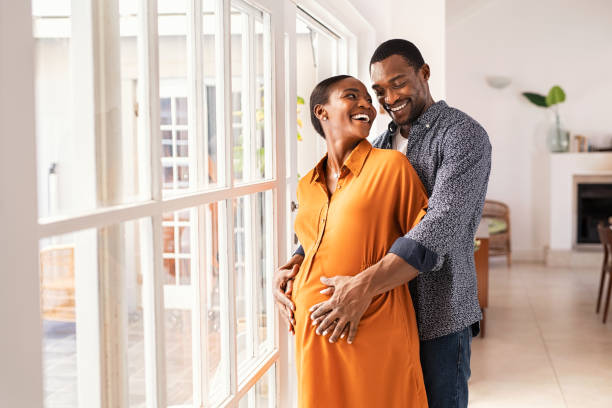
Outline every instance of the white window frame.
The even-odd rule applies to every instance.
[[[267,217],[274,216],[274,248],[270,248],[273,267],[288,258],[287,241],[287,177],[292,175],[285,162],[286,137],[275,137],[294,127],[294,114],[276,114],[294,107],[295,93],[290,84],[295,78],[295,65],[292,61],[291,40],[295,38],[296,5],[290,1],[256,0],[248,2],[271,14],[271,64],[269,71],[272,78],[269,115],[270,145],[275,149],[268,149],[271,178],[257,182],[235,185],[232,179],[231,106],[231,87],[229,45],[229,34],[223,34],[222,27],[229,24],[229,0],[217,0],[220,44],[217,48],[217,102],[217,124],[218,146],[219,170],[223,169],[218,188],[162,198],[161,134],[159,124],[159,83],[157,34],[157,0],[139,0],[139,15],[144,17],[138,36],[139,68],[139,100],[147,102],[139,110],[139,127],[149,140],[139,144],[151,160],[151,166],[140,170],[139,179],[151,179],[151,200],[102,208],[72,216],[38,219],[33,191],[36,184],[34,129],[34,95],[32,83],[33,52],[20,52],[33,49],[31,6],[29,2],[2,3],[0,15],[2,36],[13,39],[0,45],[1,54],[14,56],[14,77],[0,80],[5,91],[1,99],[4,107],[15,103],[14,95],[21,95],[19,109],[0,110],[9,130],[13,124],[21,123],[12,132],[31,136],[10,140],[18,146],[0,149],[2,163],[20,168],[20,178],[1,176],[15,204],[5,207],[12,211],[5,226],[17,238],[12,249],[19,257],[6,256],[5,266],[15,270],[26,268],[29,273],[17,274],[15,287],[21,310],[17,319],[6,319],[17,327],[14,336],[27,351],[22,352],[10,342],[5,349],[16,349],[13,360],[25,369],[15,373],[10,363],[0,368],[4,378],[12,378],[16,390],[21,390],[21,384],[29,384],[29,390],[14,396],[15,406],[41,406],[43,402],[40,346],[41,340],[38,282],[38,243],[41,239],[87,229],[96,229],[146,217],[151,218],[153,276],[143,277],[143,296],[145,332],[146,388],[148,406],[166,407],[166,396],[162,262],[162,214],[217,202],[229,202],[233,199],[268,190],[273,191],[274,207],[267,209]],[[290,373],[286,358],[293,338],[274,330],[275,347],[251,372],[243,382],[238,383],[235,344],[226,363],[231,367],[230,396],[221,406],[236,406],[242,397],[276,364],[277,404],[284,407],[292,404],[289,385],[284,374]],[[98,0],[78,1],[77,20],[94,22],[80,41],[94,49],[94,60],[83,68],[94,86],[103,86],[104,69],[93,72],[92,66],[110,67],[117,62],[108,56],[117,54],[118,43],[108,42],[106,18],[119,18],[116,3]],[[125,403],[125,372],[88,395],[90,407],[97,401]],[[190,121],[195,118],[194,113],[202,114],[201,79],[196,73],[200,66],[199,53],[195,52],[189,63]],[[220,234],[220,250],[229,254],[222,262],[233,265],[231,246],[232,217],[226,214],[227,225]],[[195,20],[189,23],[189,29],[201,34],[200,2],[188,0]],[[233,298],[235,282],[231,273],[221,292],[226,303]],[[225,340],[235,339],[235,312],[231,306],[223,318],[232,323]],[[199,371],[201,384],[193,383],[200,391],[198,405],[206,392],[206,377]],[[15,296],[2,296],[3,309],[8,311]],[[198,49],[200,35],[195,35],[189,49]],[[94,95],[92,88],[85,85],[82,95]],[[190,178],[190,182],[207,175],[205,165],[202,173]],[[95,112],[103,101],[92,98]],[[274,324],[269,327],[278,327],[278,315],[274,312]],[[205,288],[206,282],[198,281],[199,289]],[[122,359],[123,355],[114,355],[113,359]],[[270,268],[268,278],[272,276],[274,268]],[[198,119],[198,127],[205,122]]]
[[[162,197],[161,129],[159,123],[159,89],[157,47],[157,9],[155,1],[140,1],[140,15],[147,16],[140,33],[139,51],[141,55],[142,102],[144,106],[140,107],[142,121],[139,125],[144,127],[150,136],[152,197],[150,201],[94,209],[85,214],[40,220],[37,234],[40,239],[86,229],[95,229],[128,221],[148,217],[152,219],[153,229],[154,279],[143,283],[145,317],[146,360],[147,384],[147,403],[156,406],[165,406],[164,340],[163,320],[162,241],[163,214],[219,202],[220,208],[231,204],[232,200],[245,196],[245,202],[250,200],[250,194],[272,190],[275,197],[284,187],[275,176],[271,179],[234,185],[230,164],[232,163],[231,134],[223,130],[231,128],[229,99],[227,93],[231,91],[229,40],[229,33],[221,31],[224,45],[217,50],[217,73],[221,72],[221,80],[217,82],[217,112],[222,121],[217,123],[217,133],[224,136],[225,155],[219,154],[220,159],[225,157],[226,186],[206,191],[191,191],[187,194],[166,197]],[[235,406],[279,358],[277,345],[249,371],[242,382],[238,383],[235,351],[235,305],[233,301],[236,283],[231,273],[222,290],[222,301],[230,306],[225,318],[229,323],[229,332],[222,337],[234,344],[230,349],[230,395],[220,406]],[[194,114],[203,99],[193,93],[199,92],[200,78],[196,76],[199,52],[192,53],[198,40],[187,43],[190,48],[189,93],[189,129],[192,135]],[[194,367],[194,378],[199,378],[200,383],[194,383],[195,404],[202,405],[206,397],[206,384],[205,367]],[[99,389],[100,397],[125,400],[124,373],[108,388]],[[224,208],[227,224],[219,234],[226,236],[226,264],[233,265],[231,246],[233,219],[229,208]],[[200,4],[194,0],[189,2],[192,17],[188,37],[198,39],[201,28],[199,22]],[[101,7],[84,7],[81,11],[90,13],[95,20],[101,22],[112,12],[112,4]],[[219,22],[229,23],[229,0],[218,0]],[[267,99],[270,107],[267,117],[274,118],[275,97]],[[103,38],[92,29],[91,36],[94,45]],[[263,10],[267,12],[280,9],[268,0],[270,8]],[[273,123],[268,121],[269,136],[274,134]],[[277,151],[278,147],[269,140],[270,150]],[[274,266],[278,263],[276,253],[272,252]],[[202,286],[192,275],[192,284]],[[274,231],[275,242],[282,234]],[[270,319],[271,328],[275,327],[274,319]],[[270,282],[273,270],[269,270],[268,277]],[[93,5],[103,0],[91,0]],[[121,361],[124,353],[115,357]],[[273,43],[271,38],[267,38],[271,47]],[[275,76],[269,71],[269,80]],[[190,145],[190,157],[194,148]],[[201,320],[200,324],[204,327],[206,322]],[[118,47],[118,42],[109,47]],[[190,184],[196,178],[190,177]],[[194,347],[194,357],[198,350]]]

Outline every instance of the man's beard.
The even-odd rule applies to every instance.
[[[423,113],[423,109],[425,105],[424,101],[418,108],[418,110],[415,106],[410,112],[407,119],[400,123],[394,117],[390,108],[385,108],[385,109],[392,119],[396,125],[400,126],[399,127],[408,125],[412,125],[418,118]]]

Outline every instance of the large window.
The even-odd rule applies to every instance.
[[[41,314],[44,333],[44,407],[101,406],[161,407],[174,406],[276,407],[279,354],[270,284],[285,224],[277,216],[281,198],[284,203],[286,183],[277,181],[278,150],[274,127],[277,104],[272,91],[274,43],[273,17],[281,18],[283,8],[276,2],[265,0],[252,3],[240,0],[132,0],[104,1],[32,0],[36,61],[36,114],[39,186]]]
[[[287,258],[296,242],[292,230],[297,180],[322,156],[325,146],[308,124],[308,95],[316,82],[332,74],[347,72],[348,60],[347,32],[336,16],[325,15],[322,0],[31,0],[33,32],[36,143],[37,215],[33,208],[16,211],[14,224],[38,241],[38,254],[19,240],[17,258],[37,261],[40,276],[21,285],[39,285],[44,390],[43,407],[292,407],[293,338],[279,329],[271,295],[271,277],[276,266]],[[9,191],[18,196],[33,184],[34,165],[28,165],[23,178],[9,179]],[[25,164],[34,153],[30,138],[15,138],[15,153]],[[39,363],[37,355],[14,351],[31,366]],[[21,2],[15,2],[13,8],[27,13]],[[28,48],[32,37],[18,43]]]

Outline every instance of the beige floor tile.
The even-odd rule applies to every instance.
[[[474,338],[472,350],[472,377],[470,383],[470,407],[564,407],[579,408],[612,407],[612,314],[607,325],[602,324],[600,315],[594,314],[599,278],[599,269],[588,269],[548,268],[541,265],[521,264],[508,268],[502,263],[492,263],[490,278],[489,307],[487,311],[487,338]]]

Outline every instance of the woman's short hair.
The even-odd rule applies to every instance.
[[[333,76],[326,79],[317,84],[310,95],[310,113],[312,125],[319,134],[325,139],[325,135],[320,120],[316,116],[314,110],[317,105],[322,105],[327,103],[329,99],[329,92],[332,85],[346,78],[353,78],[349,75],[336,75],[338,76]]]

